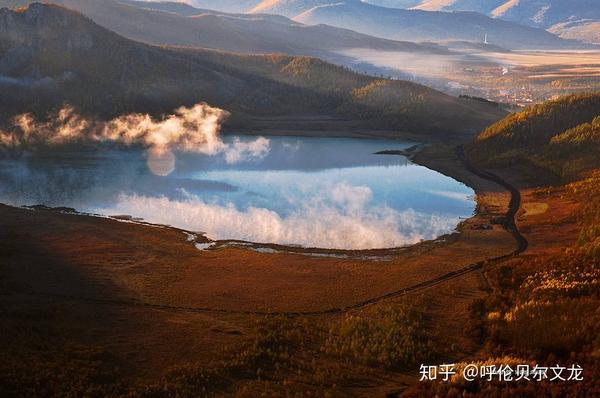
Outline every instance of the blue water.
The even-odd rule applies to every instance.
[[[361,249],[401,246],[436,237],[454,230],[461,218],[471,216],[474,210],[473,191],[468,187],[435,171],[413,164],[401,155],[374,155],[377,151],[408,148],[414,144],[398,141],[328,138],[268,137],[268,150],[257,157],[242,157],[232,164],[223,153],[212,156],[186,153],[174,153],[174,169],[168,176],[153,175],[147,164],[147,152],[140,150],[107,150],[100,152],[73,152],[0,158],[0,201],[16,205],[45,204],[51,206],[68,206],[83,211],[110,215],[126,214],[191,230],[206,232],[212,239],[237,239],[265,243],[295,244],[310,247]],[[241,142],[249,142],[255,138],[241,137]],[[233,137],[225,138],[225,144],[232,144]]]

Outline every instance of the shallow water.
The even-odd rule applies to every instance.
[[[402,156],[373,154],[382,150],[395,150],[410,147],[413,143],[379,140],[284,137],[269,137],[268,150],[260,157],[230,159],[222,155],[212,156],[176,153],[174,169],[168,176],[156,175],[157,165],[148,166],[148,154],[141,150],[107,150],[100,152],[69,152],[13,157],[0,156],[0,201],[15,205],[44,204],[50,206],[67,206],[82,211],[109,215],[126,214],[152,222],[172,225],[189,230],[205,232],[211,239],[235,239],[265,243],[291,244],[312,247],[347,249],[362,249],[396,247],[434,238],[454,230],[461,217],[469,217],[474,211],[473,191],[468,187],[444,175],[412,163]],[[158,174],[166,174],[172,167],[158,167]],[[232,143],[235,138],[227,136],[226,143]]]

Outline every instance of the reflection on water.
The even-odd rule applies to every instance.
[[[410,144],[396,141],[287,137],[272,137],[266,157],[243,160],[233,165],[223,157],[175,153],[175,170],[171,173],[152,173],[149,169],[148,155],[142,151],[116,150],[97,152],[58,153],[12,157],[0,156],[0,201],[16,205],[33,204],[74,207],[78,210],[106,214],[128,214],[152,222],[168,224],[191,230],[206,232],[212,239],[237,239],[264,243],[297,244],[308,247],[356,249],[395,247],[433,238],[453,230],[461,217],[470,216],[474,210],[473,191],[452,179],[426,168],[412,164],[402,156],[374,155],[376,151],[407,148]]]

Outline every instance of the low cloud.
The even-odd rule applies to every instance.
[[[227,145],[224,151],[225,159],[227,163],[237,163],[243,160],[263,159],[270,151],[270,141],[263,137],[259,137],[252,141],[243,141],[236,137],[231,144]]]
[[[262,158],[268,154],[270,147],[269,139],[261,137],[249,142],[235,140],[230,144],[224,143],[220,136],[221,125],[228,115],[226,111],[201,103],[189,108],[181,106],[172,114],[158,120],[147,114],[134,113],[121,116],[107,122],[94,121],[84,117],[68,105],[47,121],[39,121],[30,114],[23,114],[15,117],[10,131],[0,131],[0,146],[11,148],[27,147],[31,148],[37,145],[56,146],[80,142],[112,142],[128,146],[139,145],[149,149],[151,153],[163,153],[175,150],[210,155],[222,154],[228,163],[234,163],[249,159]]]
[[[344,56],[382,68],[389,69],[393,71],[401,72],[405,78],[447,78],[449,73],[457,67],[464,60],[464,56],[457,54],[443,54],[412,52],[386,51],[360,48],[344,50],[337,52]]]

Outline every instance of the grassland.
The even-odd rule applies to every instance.
[[[511,195],[501,186],[471,173],[457,157],[454,147],[438,145],[425,148],[414,160],[466,182],[477,191],[478,214],[461,225],[459,233],[390,253],[388,262],[353,258],[315,258],[293,253],[266,254],[233,247],[198,252],[181,231],[46,210],[36,211],[0,206],[0,360],[0,395],[89,396],[140,397],[255,396],[460,396],[483,397],[530,396],[594,396],[598,391],[598,294],[600,179],[595,163],[577,163],[580,151],[567,150],[583,141],[595,151],[595,96],[580,96],[526,110],[491,127],[466,149],[476,168],[490,170],[520,188],[522,204],[515,223],[530,243],[527,252],[498,261],[491,259],[515,251],[514,237],[504,228]],[[584,367],[584,383],[422,383],[417,380],[419,363],[475,362],[578,363]],[[478,262],[483,266],[407,293],[373,301],[368,300],[429,281]],[[525,172],[530,163],[518,161],[536,154],[543,160],[555,141],[567,147],[554,154],[553,163],[538,162],[540,172]],[[561,117],[568,121],[550,132],[546,122]],[[494,151],[498,157],[478,157],[479,151]],[[570,170],[559,176],[552,170]]]
[[[478,215],[462,224],[461,234],[444,237],[444,241],[424,243],[394,254],[393,261],[379,262],[329,258],[317,259],[295,254],[265,254],[233,248],[198,253],[180,231],[67,214],[2,207],[3,238],[2,310],[4,366],[1,371],[5,396],[16,395],[25,388],[45,388],[46,395],[133,396],[358,396],[427,396],[446,391],[449,385],[421,385],[416,377],[419,363],[482,359],[488,355],[505,355],[501,348],[519,342],[510,339],[528,317],[516,314],[520,326],[498,324],[492,328],[487,322],[497,321],[495,303],[503,303],[505,312],[515,311],[520,302],[502,302],[509,293],[500,289],[514,288],[518,283],[506,274],[508,265],[521,260],[521,256],[503,264],[487,263],[483,272],[471,272],[436,286],[353,310],[317,315],[299,315],[298,311],[316,311],[343,307],[462,267],[514,250],[514,239],[495,221],[507,211],[510,195],[501,188],[466,171],[450,147],[427,147],[416,160],[466,181],[478,191]],[[519,216],[519,225],[532,243],[527,255],[554,255],[577,243],[577,226],[571,219],[579,207],[561,191],[523,190],[524,208],[536,210]],[[548,280],[535,269],[529,283]],[[286,312],[290,315],[263,315],[266,311]],[[594,304],[586,301],[578,311],[586,311]],[[541,340],[535,334],[523,347]],[[490,386],[483,386],[478,393],[487,394]],[[564,332],[565,322],[556,331]],[[537,357],[521,353],[525,359]]]
[[[483,363],[533,362],[547,365],[561,363],[578,364],[584,368],[584,380],[577,383],[521,383],[479,382],[466,385],[458,380],[446,384],[425,383],[415,386],[407,396],[558,396],[565,397],[596,396],[600,391],[598,360],[599,344],[598,336],[600,299],[598,285],[600,271],[598,213],[600,205],[597,123],[598,106],[592,104],[598,99],[597,94],[568,97],[524,110],[489,128],[471,145],[470,151],[480,164],[508,177],[528,166],[524,159],[535,159],[536,173],[519,173],[524,204],[517,223],[531,244],[526,253],[503,263],[486,267],[484,273],[492,288],[489,297],[474,304],[473,323],[484,344],[477,357]]]
[[[391,261],[307,257],[299,254],[264,254],[232,247],[199,253],[180,231],[48,211],[1,207],[3,232],[2,302],[4,367],[1,372],[6,395],[14,395],[27,386],[45,386],[48,395],[170,396],[176,391],[184,396],[229,395],[355,396],[397,394],[414,381],[415,364],[424,358],[463,356],[477,347],[470,339],[465,339],[462,325],[468,321],[468,302],[484,297],[485,281],[476,271],[450,280],[442,287],[430,288],[357,309],[316,315],[299,315],[294,313],[341,308],[406,287],[512,250],[515,244],[510,234],[492,220],[505,212],[509,195],[500,188],[462,169],[451,148],[430,149],[427,158],[441,168],[453,169],[479,191],[480,213],[462,225],[462,233],[394,252]],[[448,345],[439,330],[445,327],[457,341]],[[454,297],[454,309],[449,312],[444,308],[448,297]],[[288,316],[264,316],[268,311],[285,312]],[[492,225],[491,229],[480,229],[479,225]]]
[[[452,97],[418,84],[363,75],[312,57],[276,54],[250,55],[185,47],[153,46],[127,39],[96,24],[80,14],[59,6],[36,3],[17,11],[5,8],[0,10],[0,56],[5,57],[8,66],[0,83],[4,95],[0,100],[0,121],[9,125],[13,115],[29,112],[43,118],[68,103],[88,116],[105,120],[128,113],[147,113],[157,116],[166,114],[180,107],[205,102],[233,113],[228,127],[252,129],[255,118],[288,118],[288,126],[293,124],[289,119],[300,117],[326,117],[360,124],[363,128],[417,132],[424,135],[448,136],[454,134],[470,134],[505,115],[501,109],[470,99]],[[336,130],[336,123],[328,123],[327,129]]]

